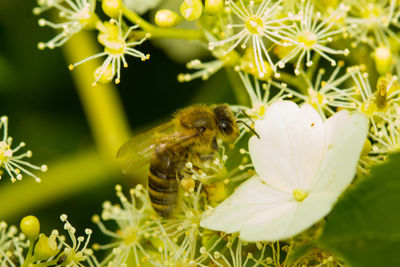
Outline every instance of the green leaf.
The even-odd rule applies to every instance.
[[[360,266],[364,267],[373,266],[383,266],[387,267],[396,266],[400,266],[400,173],[399,169],[400,163],[400,152],[391,156],[387,163],[373,168],[370,176],[361,181],[352,189],[347,192],[337,203],[328,218],[323,232],[318,242],[320,246],[340,255],[352,266]]]

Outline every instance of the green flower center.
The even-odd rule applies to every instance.
[[[109,40],[105,41],[105,51],[113,55],[120,55],[124,53],[125,47],[125,42],[122,40],[117,38],[113,40]]]
[[[123,239],[125,244],[128,245],[134,244],[134,243],[138,241],[137,231],[135,228],[128,226],[123,231],[119,231],[119,233]]]
[[[8,159],[12,157],[13,152],[10,148],[10,146],[6,143],[2,141],[0,143],[0,165],[4,162],[8,160]]]
[[[248,20],[245,24],[245,25],[247,29],[251,34],[255,34],[262,35],[263,33],[263,22],[261,18],[257,17],[252,17],[252,18]]]
[[[306,47],[310,48],[316,44],[317,40],[317,38],[315,34],[309,31],[304,31],[298,36],[297,41],[304,44]]]

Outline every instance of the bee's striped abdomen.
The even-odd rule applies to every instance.
[[[172,159],[171,155],[167,152],[160,153],[155,153],[152,158],[150,162],[150,167],[148,175],[148,190],[150,199],[153,207],[157,213],[164,217],[169,217],[176,207],[177,203],[178,192],[177,171],[177,164]]]

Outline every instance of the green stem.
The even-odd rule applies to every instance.
[[[21,216],[21,214],[30,213],[38,207],[43,208],[65,198],[80,194],[86,191],[91,190],[107,183],[116,183],[120,170],[116,171],[107,164],[107,160],[100,156],[98,152],[93,149],[85,151],[81,151],[73,155],[68,155],[67,157],[58,159],[57,161],[48,163],[49,171],[45,173],[41,174],[42,182],[38,183],[31,179],[26,178],[23,182],[12,184],[3,184],[0,188],[0,203],[11,203],[8,205],[2,205],[0,212],[0,219],[5,220],[12,219]],[[135,182],[144,183],[146,178],[146,169],[137,169],[137,173],[132,174],[132,178]]]
[[[150,33],[152,38],[163,38],[176,39],[197,40],[204,40],[203,33],[199,30],[193,30],[173,28],[164,28],[153,25],[148,22],[142,18],[133,11],[125,6],[124,5],[123,10],[123,15],[133,23],[138,25],[146,32]]]
[[[56,202],[58,200],[81,192],[87,190],[95,185],[100,185],[110,180],[110,177],[118,177],[109,167],[104,159],[100,157],[97,151],[92,150],[90,151],[81,152],[74,155],[70,155],[66,158],[59,159],[58,162],[48,162],[49,171],[40,175],[42,182],[38,183],[31,179],[26,178],[23,182],[12,184],[2,185],[0,189],[0,203],[13,203],[9,205],[2,205],[0,212],[0,218],[4,220],[29,212],[38,207],[44,207]]]
[[[43,262],[39,263],[33,265],[33,267],[42,267],[55,266],[59,260],[59,255],[57,258],[47,262]],[[60,255],[62,255],[61,253]]]
[[[33,255],[33,251],[34,243],[35,240],[31,239],[29,239],[30,245],[29,243],[29,248],[27,254],[26,258],[25,256],[25,260],[24,262],[21,266],[21,267],[25,267],[29,266],[32,262],[31,261]]]
[[[304,79],[299,76],[296,76],[283,72],[278,73],[280,74],[279,80],[287,84],[295,87],[302,93],[307,95],[307,87],[308,87]]]
[[[320,54],[316,53],[314,53],[311,60],[313,63],[313,65],[307,69],[306,74],[307,78],[311,81],[314,80],[312,79],[317,67],[318,67],[318,64],[321,57]]]

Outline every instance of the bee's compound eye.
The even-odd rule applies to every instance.
[[[225,121],[220,121],[219,123],[219,127],[222,133],[226,135],[230,135],[232,133],[233,129],[230,123],[229,123]]]
[[[206,131],[206,127],[199,127],[198,129],[200,133],[202,133]]]

